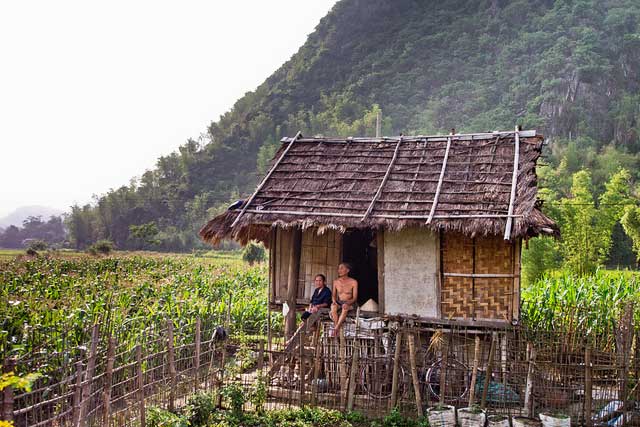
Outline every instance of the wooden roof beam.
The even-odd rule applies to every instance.
[[[429,215],[427,219],[426,224],[430,224],[433,218],[437,205],[443,181],[452,140],[451,133],[448,138],[444,157],[435,194],[434,198]]]
[[[280,163],[287,154],[293,145],[298,139],[302,137],[300,130],[291,140],[286,148],[282,154],[274,164],[267,174],[250,197],[243,207],[241,211],[236,218],[230,227],[233,228],[238,223],[240,219],[244,214],[249,206],[253,201],[258,193],[259,192],[276,169]]]
[[[505,231],[504,236],[504,240],[510,240],[513,222],[513,214],[515,198],[517,186],[517,179],[519,164],[520,133],[517,125],[515,128],[514,156],[512,179],[508,215],[506,223]]]
[[[389,163],[388,167],[379,187],[370,204],[364,215],[362,216],[361,221],[365,221],[369,215],[371,213],[376,202],[382,193],[383,188],[391,172],[391,170],[397,157],[398,151],[403,140],[401,135],[396,145],[392,159]]]

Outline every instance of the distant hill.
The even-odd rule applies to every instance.
[[[382,109],[384,135],[448,133],[452,127],[459,131],[511,130],[517,124],[544,133],[549,143],[545,159],[559,175],[552,182],[541,175],[541,184],[561,195],[568,193],[572,174],[585,167],[592,172],[594,185],[602,192],[606,179],[622,165],[633,172],[633,180],[639,178],[640,164],[640,4],[638,0],[451,0],[438,1],[402,0],[342,0],[321,20],[300,50],[254,91],[246,93],[226,114],[210,124],[200,140],[190,140],[173,153],[159,158],[155,169],[145,172],[136,184],[113,190],[97,199],[97,206],[80,206],[73,208],[69,233],[79,248],[101,238],[111,239],[120,248],[139,248],[152,241],[159,250],[189,250],[201,244],[195,232],[208,219],[231,202],[251,193],[283,136],[294,136],[299,129],[304,135],[369,136],[374,133],[376,112]],[[132,235],[130,225],[144,225],[153,236],[143,239]]]
[[[31,216],[40,216],[46,221],[51,216],[57,216],[62,215],[63,211],[52,207],[36,205],[30,206],[23,206],[16,209],[5,217],[0,218],[0,228],[6,228],[11,225],[21,227],[24,220]]]

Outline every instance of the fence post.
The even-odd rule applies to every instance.
[[[13,390],[11,386],[7,386],[3,391],[2,402],[2,420],[9,421],[9,422],[13,421],[13,413],[14,399]],[[15,366],[15,359],[11,358],[6,358],[3,368],[4,373],[8,373],[13,371]]]
[[[479,368],[479,364],[481,353],[481,343],[480,338],[477,334],[475,338],[474,358],[473,362],[471,382],[469,390],[469,400],[468,404],[470,408],[474,404],[475,398],[475,390],[477,379],[477,372]]]
[[[82,393],[82,378],[83,374],[82,361],[76,361],[76,380],[73,397],[72,425],[75,427],[79,426],[80,418],[81,403]]]
[[[201,320],[199,316],[196,320],[195,341],[194,367],[195,368],[194,381],[195,384],[194,389],[196,392],[200,389],[199,378],[200,363],[201,349]]]
[[[532,397],[533,385],[534,379],[533,379],[536,354],[535,348],[531,342],[527,342],[527,355],[528,363],[526,383],[525,389],[524,408],[524,415],[528,417],[533,417],[533,401]]]
[[[422,399],[421,397],[419,380],[417,370],[416,357],[415,340],[415,336],[412,331],[408,336],[408,341],[410,364],[413,385],[414,387],[415,398],[418,416],[423,417]],[[445,394],[441,384],[441,396]]]
[[[448,359],[448,355],[450,348],[449,344],[449,340],[447,340],[447,343],[443,350],[442,355],[440,369],[440,380],[439,395],[440,393],[439,402],[440,405],[444,405],[445,403],[447,389],[446,385],[447,377]],[[452,332],[451,334],[447,334],[452,337]]]
[[[258,356],[257,365],[257,369],[261,371],[263,369],[264,363],[264,350],[265,344],[263,339],[259,340]]]
[[[584,413],[585,427],[591,427],[593,423],[592,422],[591,414],[592,410],[592,371],[591,352],[591,348],[587,345],[585,352],[585,390]]]
[[[321,350],[320,336],[320,332],[321,324],[318,324],[314,336],[314,357],[313,372],[311,401],[311,405],[315,407],[317,400],[317,395],[319,387],[318,383],[321,366],[320,354]]]
[[[144,380],[142,366],[142,347],[140,343],[136,347],[136,364],[138,396],[139,409],[140,415],[140,426],[145,427],[146,423],[145,401]]]
[[[107,361],[105,375],[105,382],[103,392],[103,404],[104,408],[103,417],[103,426],[108,426],[111,413],[111,399],[113,376],[113,370],[115,358],[115,338],[111,335],[108,340],[107,357]]]
[[[177,384],[176,379],[176,368],[175,364],[174,343],[173,323],[171,319],[167,319],[167,345],[169,372],[170,380],[169,401],[168,408],[172,413],[175,409],[175,404],[176,388]]]
[[[301,407],[304,405],[305,383],[305,367],[304,354],[305,350],[304,345],[304,333],[299,333],[299,374],[300,388],[299,403]]]
[[[87,422],[87,409],[89,404],[91,393],[91,386],[93,381],[93,377],[95,369],[95,363],[97,348],[99,337],[99,325],[95,324],[92,328],[90,351],[84,376],[84,380],[82,384],[82,391],[80,413],[80,426],[86,426]]]
[[[488,390],[490,383],[492,372],[492,367],[494,360],[496,350],[497,340],[497,333],[493,331],[492,335],[492,339],[489,353],[485,379],[484,378],[484,383],[481,401],[481,408],[485,410],[486,405]]]
[[[402,335],[402,331],[400,328],[397,333],[396,338],[394,358],[393,364],[392,383],[391,397],[389,405],[390,409],[393,409],[397,403],[399,366],[400,362],[401,350]]]

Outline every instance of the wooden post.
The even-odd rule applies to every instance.
[[[219,372],[219,378],[217,386],[217,407],[220,408],[222,407],[222,398],[221,389],[224,385],[225,367],[226,356],[227,354],[226,344],[223,341],[222,346],[220,365]]]
[[[314,407],[317,401],[318,386],[318,382],[321,366],[321,357],[320,359],[321,352],[320,333],[320,329],[321,325],[317,325],[317,326],[314,338],[315,347],[314,348],[314,362],[313,373],[312,386],[311,405]]]
[[[81,360],[76,363],[76,380],[73,397],[73,408],[72,425],[75,427],[79,426],[80,420],[82,389],[83,366]]]
[[[528,366],[526,383],[525,388],[524,415],[528,417],[533,417],[533,399],[532,399],[534,367],[535,365],[536,351],[533,343],[529,342],[527,345],[527,350]]]
[[[492,368],[496,350],[497,338],[497,334],[495,331],[492,335],[492,339],[489,353],[487,366],[486,373],[482,395],[481,404],[481,408],[484,409],[486,408],[486,404],[488,391],[492,374]]]
[[[136,360],[137,382],[137,394],[139,407],[140,423],[140,427],[145,427],[146,423],[145,405],[145,401],[144,380],[142,366],[142,347],[139,343],[136,347]],[[168,403],[172,406],[172,400]]]
[[[99,337],[99,325],[95,324],[92,329],[90,351],[84,376],[84,380],[82,386],[82,391],[79,421],[81,426],[86,426],[87,422],[86,415],[87,417],[87,408],[90,400],[91,390],[95,368],[95,363],[97,348]]]
[[[355,395],[356,381],[358,369],[359,359],[359,341],[358,337],[359,333],[359,326],[360,308],[358,307],[356,312],[355,325],[355,336],[353,342],[352,354],[352,358],[349,379],[349,384],[347,394],[347,411],[351,411],[353,410]]]
[[[194,366],[195,371],[194,374],[194,389],[196,392],[200,389],[199,378],[200,365],[201,351],[201,320],[199,316],[196,320],[195,331]]]
[[[414,389],[416,403],[418,416],[422,418],[423,414],[422,401],[421,396],[419,380],[417,371],[416,356],[415,341],[415,337],[414,333],[408,333],[408,342],[410,363],[412,378]]]
[[[111,398],[113,378],[113,371],[115,359],[115,338],[111,335],[108,340],[107,357],[105,376],[105,382],[103,392],[103,404],[104,408],[103,417],[103,425],[108,427],[111,413]]]
[[[262,371],[264,364],[264,353],[265,343],[263,339],[260,339],[259,344],[258,354],[257,367],[258,370]]]
[[[347,373],[347,365],[346,361],[347,357],[346,350],[346,340],[344,334],[344,327],[341,327],[339,331],[339,367],[340,389],[340,407],[344,409],[346,405],[347,387],[348,376]]]
[[[446,394],[446,383],[448,363],[449,343],[448,343],[444,350],[442,355],[440,369],[440,384],[439,389],[440,395],[439,402],[440,406],[445,404]],[[449,336],[453,336],[450,333]]]
[[[591,349],[588,345],[585,350],[585,390],[584,413],[584,423],[586,427],[590,427],[593,425],[591,411],[592,413],[592,370],[591,353]]]
[[[13,421],[13,414],[14,398],[13,389],[10,385],[3,390],[2,395],[2,420],[10,422]],[[6,358],[3,368],[4,373],[13,372],[15,365],[15,359],[11,358]]]
[[[289,310],[285,318],[285,335],[287,339],[291,338],[296,329],[296,304],[298,289],[298,281],[300,257],[301,248],[302,232],[300,228],[294,228],[291,233],[291,248],[289,262],[287,289],[287,296],[286,303],[289,308]]]
[[[398,380],[399,373],[401,352],[402,332],[401,330],[398,330],[396,337],[396,344],[393,364],[392,383],[391,398],[389,404],[390,409],[395,408],[397,404],[398,384]]]
[[[477,379],[477,372],[479,368],[479,364],[481,352],[481,344],[480,337],[476,334],[475,340],[474,357],[472,370],[472,374],[469,392],[469,399],[468,406],[471,407],[475,402],[475,390]]]
[[[305,383],[305,376],[304,347],[304,333],[300,333],[299,336],[299,377],[300,385],[299,404],[301,407],[304,405]]]
[[[174,346],[174,342],[173,323],[171,319],[167,319],[167,356],[170,380],[169,399],[168,408],[172,413],[175,409],[175,401],[177,382],[175,361]]]

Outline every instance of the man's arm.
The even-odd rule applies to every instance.
[[[349,305],[353,305],[358,299],[358,282],[354,279],[352,298],[348,301]]]
[[[337,287],[335,282],[335,280],[333,284],[332,295],[332,302],[335,304],[337,300]]]

